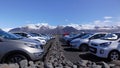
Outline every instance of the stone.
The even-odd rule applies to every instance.
[[[119,66],[120,66],[120,60],[114,60],[116,61],[111,61],[111,63],[116,65]]]
[[[73,68],[77,68],[77,65],[73,65]]]
[[[88,62],[87,60],[81,60],[78,62],[80,66],[86,66]]]
[[[116,64],[109,64],[110,68],[113,68],[115,65]]]
[[[32,62],[34,61],[29,61],[29,68],[36,68],[36,65]]]
[[[62,68],[71,68],[73,67],[65,66]]]
[[[0,68],[10,68],[8,64],[2,64],[1,66],[0,64]]]
[[[28,66],[28,61],[27,60],[24,60],[20,61],[20,67],[23,68],[27,68]]]
[[[100,65],[93,65],[89,68],[102,68],[102,66]]]
[[[9,67],[12,68],[19,68],[19,66],[16,62],[15,64],[9,64]]]
[[[36,61],[38,62],[35,62],[36,67],[39,68],[44,68],[44,63],[40,61]]]
[[[110,68],[110,67],[107,63],[103,62],[102,63],[102,68]]]
[[[115,66],[112,68],[120,68],[120,66]]]
[[[47,62],[45,66],[45,68],[54,68],[54,65],[53,67],[52,63]]]

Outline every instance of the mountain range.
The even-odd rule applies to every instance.
[[[9,31],[12,32],[20,31],[29,32],[40,33],[55,34],[59,34],[68,33],[75,32],[73,33],[80,32],[119,32],[120,30],[120,26],[116,25],[118,26],[100,26],[88,25],[84,25],[72,24],[68,25],[54,26],[49,25],[45,23],[41,23],[39,24],[29,24],[25,26],[21,27],[14,28]]]

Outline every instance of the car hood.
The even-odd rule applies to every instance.
[[[27,43],[28,44],[32,44],[36,45],[37,43],[30,42],[19,40],[15,40],[5,39],[3,40],[9,44],[15,45],[16,44],[23,45]]]
[[[35,43],[39,45],[40,45],[42,44],[38,41],[33,39],[23,38],[24,39],[19,39],[22,41]]]

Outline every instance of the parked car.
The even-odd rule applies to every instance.
[[[105,36],[106,33],[89,33],[79,38],[73,39],[70,43],[71,47],[73,48],[80,49],[82,51],[88,51],[89,47],[89,41],[93,39],[97,39]]]
[[[95,40],[91,40],[90,43],[90,48],[89,49],[91,54],[93,54],[99,57],[106,58],[108,58],[110,60],[118,60],[120,56],[120,32],[119,34],[117,33],[118,34],[112,33],[107,35],[104,37],[105,38]]]
[[[73,33],[63,36],[63,38],[67,43],[67,40],[77,35],[78,34],[71,34]]]
[[[25,32],[13,32],[11,33],[17,34],[23,37],[31,39],[37,40],[43,45],[47,44],[46,43],[45,39],[41,37],[33,35],[33,34]]]
[[[18,63],[22,60],[24,59],[29,60],[34,60],[32,61],[36,60],[41,59],[43,52],[44,51],[41,46],[35,43],[22,41],[23,40],[19,40],[19,38],[15,36],[10,34],[10,33],[5,32],[1,30],[0,31],[0,62],[3,63]]]
[[[8,33],[22,41],[35,43],[43,47],[42,45],[38,40],[34,39],[26,38],[21,36],[17,34]]]
[[[35,33],[31,33],[32,35],[40,37],[46,41],[48,41],[52,38],[46,34],[41,34]]]
[[[72,37],[68,37],[66,40],[67,45],[70,45],[70,42],[75,39],[77,38],[81,38],[83,36],[87,34],[88,33],[79,33],[81,34],[77,34]]]

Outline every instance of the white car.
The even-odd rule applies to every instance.
[[[89,47],[88,44],[89,46],[89,41],[93,39],[97,39],[105,36],[106,33],[89,33],[79,38],[75,39],[73,39],[70,43],[70,44],[72,47],[73,48],[80,49],[82,51],[88,51]]]
[[[109,35],[105,36],[105,38],[95,40],[91,40],[89,44],[90,45],[89,48],[90,53],[91,53],[99,57],[104,58],[108,58],[110,60],[118,60],[120,56],[120,37],[119,39],[120,35],[119,33],[119,35],[111,34],[107,34]]]
[[[27,38],[21,36],[17,34],[8,33],[11,34],[13,36],[14,36],[20,40],[22,41],[35,43],[39,45],[42,45],[38,40]]]
[[[17,34],[23,37],[36,40],[38,41],[43,45],[47,44],[46,43],[45,39],[41,37],[32,35],[32,34],[25,32],[13,32],[11,33]]]

